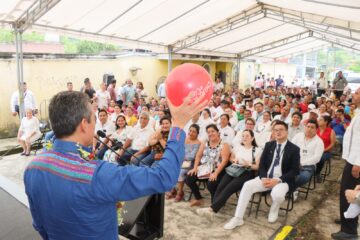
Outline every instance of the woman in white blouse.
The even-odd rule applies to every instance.
[[[124,145],[126,140],[132,129],[132,127],[127,125],[125,116],[123,115],[119,115],[116,119],[115,125],[116,127],[116,131],[111,134],[110,139],[116,143],[117,141],[117,146],[113,146],[111,141],[108,142],[108,146],[109,148],[113,148],[114,150],[118,150]],[[116,163],[116,155],[117,154],[113,153],[110,149],[105,152],[103,159],[110,162]]]
[[[18,132],[17,138],[20,144],[24,151],[20,155],[30,156],[31,144],[39,138],[41,137],[41,134],[38,119],[32,115],[32,110],[27,108],[26,113],[26,117],[23,118]]]
[[[214,122],[211,116],[211,111],[207,108],[205,108],[202,112],[200,117],[201,127],[203,127],[203,129],[200,129],[199,138],[200,141],[204,142],[208,140],[207,132],[205,130],[208,125],[213,124],[214,124]]]
[[[225,113],[220,116],[220,122],[219,126],[220,136],[223,142],[228,143],[230,146],[235,136],[235,132],[233,128],[231,128],[230,123],[230,118],[228,114]]]

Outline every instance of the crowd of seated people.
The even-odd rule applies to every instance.
[[[330,88],[318,95],[311,89],[299,87],[286,87],[283,83],[278,85],[258,88],[251,87],[245,90],[234,88],[226,91],[222,88],[215,91],[207,107],[197,115],[192,118],[184,128],[186,133],[184,162],[178,179],[178,183],[171,192],[166,193],[166,199],[179,202],[184,200],[186,186],[190,189],[192,196],[190,207],[203,206],[197,210],[198,215],[212,217],[218,213],[232,195],[239,193],[238,202],[234,216],[223,228],[232,229],[243,224],[245,211],[250,199],[254,193],[270,191],[272,202],[268,218],[269,222],[277,221],[280,206],[289,191],[294,192],[315,177],[319,184],[322,180],[320,175],[325,163],[331,159],[331,153],[336,144],[341,145],[345,130],[356,113],[355,106],[351,104],[351,92],[346,92],[337,98]],[[137,84],[138,89],[132,86],[132,82],[127,80],[117,99],[112,99],[111,94],[105,93],[107,88],[102,84],[92,99],[94,111],[97,117],[93,148],[98,157],[123,166],[129,164],[140,166],[152,166],[160,160],[165,148],[171,124],[171,115],[167,107],[166,99],[161,97],[157,98],[137,93],[145,91],[141,84]],[[205,182],[211,197],[210,206],[204,207],[203,194],[199,188],[199,181]],[[100,130],[106,134],[105,139],[96,133]],[[122,144],[114,148],[113,140]],[[116,154],[109,149],[114,149]]]

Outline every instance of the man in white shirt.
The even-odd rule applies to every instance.
[[[229,102],[225,100],[221,100],[221,102],[220,107],[219,105],[216,109],[216,116],[214,117],[213,118],[216,123],[220,117],[224,112],[225,114],[225,109],[230,108],[230,104]]]
[[[148,126],[149,120],[149,114],[145,112],[141,112],[139,118],[140,125],[136,125],[133,129],[125,143],[123,147],[118,152],[121,157],[118,160],[119,164],[123,166],[130,162],[135,165],[139,166],[141,159],[148,155],[150,150],[149,143],[149,138],[154,132],[153,128]]]
[[[249,110],[245,110],[244,113],[244,119],[238,122],[234,129],[237,132],[241,132],[242,135],[242,131],[245,130],[246,124],[246,120],[249,118],[251,118],[251,111]]]
[[[281,108],[281,113],[280,115],[276,115],[273,120],[279,120],[284,122],[288,124],[292,123],[291,122],[290,108],[287,106],[282,109]]]
[[[260,102],[255,103],[254,107],[255,109],[256,110],[252,113],[252,117],[257,123],[262,121],[263,119],[264,107],[263,103],[259,101]]]
[[[360,116],[360,88],[358,88],[352,96],[352,103],[356,104],[358,112],[352,120],[344,135],[343,142],[343,149],[342,158],[346,160],[346,164],[343,171],[340,190],[340,205],[341,227],[340,231],[331,235],[332,239],[357,239],[357,233],[358,217],[346,219],[344,216],[344,212],[349,208],[349,204],[345,196],[345,190],[350,189],[354,189],[356,185],[360,185]]]
[[[108,120],[108,115],[105,109],[100,109],[98,113],[98,121],[96,122],[93,143],[93,149],[99,159],[102,159],[104,155],[106,150],[108,149],[106,144],[108,143],[108,139],[99,136],[97,132],[100,131],[104,132],[108,138],[115,130],[115,124],[111,121]],[[99,138],[103,143],[99,142],[96,138]]]
[[[325,77],[324,74],[324,72],[322,72],[321,71],[320,76],[317,82],[317,93],[320,98],[324,93],[325,93],[327,88],[328,88],[328,82]]]
[[[164,82],[160,84],[157,91],[157,94],[159,98],[166,98],[166,95],[165,84]]]
[[[304,131],[304,127],[301,123],[302,118],[302,114],[299,112],[294,112],[292,115],[292,121],[289,125],[289,131],[288,138],[291,142],[293,138],[296,134],[297,134]]]
[[[320,137],[317,136],[317,131],[318,125],[315,120],[309,120],[306,125],[305,132],[301,132],[296,135],[291,141],[300,148],[300,161],[301,167],[299,175],[297,176],[295,184],[296,188],[301,186],[310,181],[311,177],[314,175],[316,168],[316,164],[319,162],[324,151],[324,144]]]
[[[24,109],[30,109],[33,111],[33,115],[36,108],[35,98],[33,94],[30,90],[27,89],[27,85],[24,81],[22,85],[22,86],[24,93],[23,92],[24,100]],[[12,94],[11,99],[11,106],[10,106],[13,117],[14,116],[18,115],[20,111],[19,105],[20,107],[19,98],[19,91],[16,91]]]

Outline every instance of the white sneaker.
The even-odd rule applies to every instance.
[[[238,226],[240,226],[244,224],[244,223],[243,219],[237,217],[233,217],[227,224],[225,224],[223,228],[227,230],[231,230],[237,227]]]
[[[276,203],[272,203],[268,217],[268,221],[269,223],[273,223],[276,222],[277,218],[278,218],[278,214],[280,206],[280,205]]]
[[[297,201],[299,195],[299,191],[297,190],[293,192],[293,200],[294,202]]]
[[[206,208],[200,208],[196,210],[196,213],[200,216],[209,217],[207,218],[213,219],[215,215],[214,210],[213,212],[212,208],[208,207]]]

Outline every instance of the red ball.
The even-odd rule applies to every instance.
[[[182,104],[185,97],[192,91],[196,91],[194,96],[191,100],[191,102],[196,100],[200,96],[203,94],[205,95],[204,101],[209,102],[212,96],[213,92],[213,83],[210,75],[204,68],[199,65],[190,63],[186,63],[178,66],[172,70],[166,79],[165,84],[166,96],[171,102],[174,106],[178,106]]]

